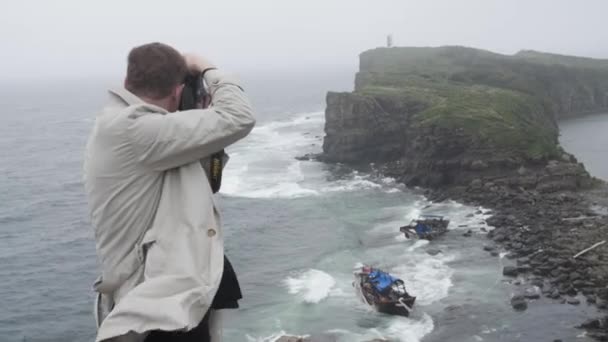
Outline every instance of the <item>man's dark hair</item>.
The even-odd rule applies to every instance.
[[[188,72],[188,69],[184,58],[177,50],[165,44],[155,42],[133,48],[128,55],[128,63],[125,87],[131,92],[139,96],[144,96],[155,99],[159,99],[168,96],[175,87],[183,82]]]

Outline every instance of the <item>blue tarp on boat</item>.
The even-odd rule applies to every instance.
[[[376,289],[377,291],[382,292],[393,284],[398,279],[385,272],[378,270],[373,270],[368,277],[370,281]]]

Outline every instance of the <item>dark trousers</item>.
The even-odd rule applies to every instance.
[[[209,311],[205,316],[198,326],[191,330],[187,332],[165,331],[152,331],[145,340],[144,342],[210,342],[211,340],[209,329]]]

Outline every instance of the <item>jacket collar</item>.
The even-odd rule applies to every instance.
[[[130,106],[133,105],[141,104],[145,104],[146,103],[134,94],[124,88],[113,88],[109,90],[110,94],[111,94],[115,96]]]
[[[131,92],[124,88],[113,88],[109,90],[109,93],[126,104],[128,106],[138,105],[142,105],[150,109],[151,111],[166,114],[168,113],[166,109],[146,102]]]

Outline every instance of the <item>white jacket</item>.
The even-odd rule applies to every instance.
[[[205,76],[213,100],[211,108],[170,113],[159,107],[146,103],[125,89],[111,91],[110,102],[97,117],[86,148],[85,163],[85,184],[102,274],[94,286],[99,295],[96,311],[99,327],[96,341],[112,340],[137,341],[143,339],[146,331],[191,329],[198,325],[209,308],[217,290],[223,270],[223,246],[221,220],[209,183],[200,161],[246,136],[255,124],[250,103],[237,82],[218,71],[208,71]]]

